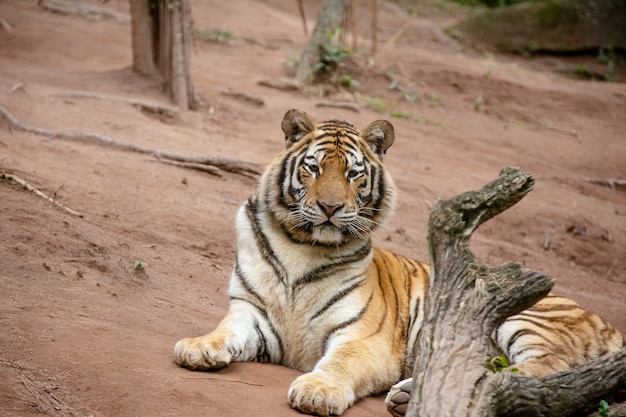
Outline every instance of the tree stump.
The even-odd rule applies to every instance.
[[[406,367],[413,367],[413,385],[406,415],[423,417],[506,416],[565,416],[582,415],[598,409],[598,401],[626,387],[626,349],[590,362],[577,368],[540,379],[533,379],[510,372],[493,372],[486,367],[487,362],[500,354],[491,338],[492,331],[507,318],[529,307],[549,292],[553,285],[553,279],[514,263],[488,268],[481,264],[469,249],[470,237],[479,225],[512,206],[532,190],[534,181],[531,175],[517,168],[505,168],[497,179],[477,191],[468,192],[449,200],[438,202],[431,213],[429,221],[429,248],[431,260],[431,284],[427,295],[424,323],[413,350],[415,356],[409,359]]]

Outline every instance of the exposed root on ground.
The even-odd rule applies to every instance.
[[[164,150],[155,149],[120,141],[97,133],[86,132],[56,131],[21,124],[7,109],[0,105],[0,113],[9,122],[10,128],[43,136],[53,139],[60,139],[87,143],[150,155],[154,157],[157,161],[186,168],[194,169],[220,176],[219,170],[222,170],[248,176],[261,174],[262,169],[259,165],[235,159],[211,156],[196,156],[186,155]]]

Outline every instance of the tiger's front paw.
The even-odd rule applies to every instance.
[[[319,372],[314,372],[302,375],[295,380],[291,385],[288,394],[288,399],[290,406],[304,413],[325,416],[342,414],[355,400],[354,392],[350,387],[335,380],[330,376]]]
[[[221,368],[229,364],[239,353],[235,347],[229,345],[227,339],[224,335],[219,335],[209,334],[209,335],[193,338],[186,338],[177,342],[174,348],[175,362],[179,365],[192,370],[207,370]]]

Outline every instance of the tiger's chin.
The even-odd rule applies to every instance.
[[[333,225],[322,224],[318,226],[314,226],[311,231],[311,240],[313,244],[328,246],[337,246],[345,243],[346,239],[346,235],[337,227]]]

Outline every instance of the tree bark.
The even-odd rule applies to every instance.
[[[133,70],[141,74],[148,75],[159,73],[163,81],[165,90],[179,108],[185,110],[197,108],[197,101],[191,76],[190,55],[192,38],[191,34],[192,28],[189,0],[130,0],[132,26]]]
[[[144,75],[152,75],[156,73],[155,59],[153,51],[153,22],[150,14],[148,1],[144,0],[130,0],[131,29],[132,61],[133,70],[138,73]]]
[[[313,83],[315,75],[314,67],[321,61],[321,45],[329,41],[328,33],[333,33],[336,29],[340,27],[345,13],[349,4],[349,0],[325,0],[317,20],[315,28],[312,35],[304,49],[300,58],[296,71],[296,79],[300,84],[309,85]]]
[[[159,65],[168,93],[180,109],[194,109],[198,106],[191,76],[190,64],[191,28],[191,17],[189,0],[159,0],[160,7],[159,18],[160,48]]]
[[[408,361],[409,368],[414,364],[412,389],[406,415],[423,417],[534,416],[571,416],[597,409],[599,400],[626,385],[626,349],[590,362],[582,366],[541,379],[533,379],[510,372],[494,373],[486,367],[487,362],[500,354],[490,338],[493,330],[508,317],[524,310],[546,295],[553,286],[553,279],[514,263],[509,263],[493,268],[484,267],[474,256],[468,247],[471,234],[483,223],[516,203],[532,189],[534,181],[532,176],[516,168],[506,168],[500,174],[499,178],[477,191],[465,193],[450,200],[438,202],[431,213],[429,221],[429,248],[431,260],[431,282],[427,296],[424,322],[413,351],[415,356]]]

